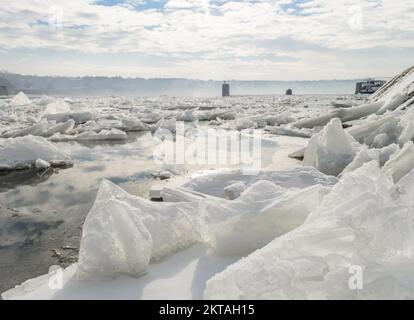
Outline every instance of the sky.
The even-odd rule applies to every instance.
[[[414,0],[168,0],[26,0],[12,1],[0,0],[3,4],[0,13],[0,70],[24,74],[67,76],[83,76],[87,75],[156,78],[180,78],[226,80],[308,80],[353,79],[371,77],[389,77],[414,64]]]

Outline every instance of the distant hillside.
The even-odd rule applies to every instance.
[[[149,96],[162,95],[185,96],[217,96],[221,94],[221,81],[209,81],[185,79],[154,79],[132,78],[110,77],[58,77],[22,75],[3,72],[0,76],[6,79],[11,85],[20,90],[30,94],[69,95],[118,95]],[[287,88],[291,88],[294,94],[350,94],[354,93],[356,80],[322,80],[320,81],[230,81],[232,95],[263,94],[284,94]]]

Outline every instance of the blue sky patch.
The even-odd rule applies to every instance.
[[[163,9],[165,4],[166,4],[166,0],[146,0],[142,1],[124,0],[98,0],[94,3],[98,5],[109,6],[129,6],[134,8],[139,11],[147,10],[152,9],[157,9],[161,10]]]
[[[300,5],[302,4],[310,2],[310,0],[294,0],[290,3],[286,4],[282,4],[281,7],[283,10],[284,11],[293,15],[302,16],[307,16],[311,15],[310,13],[306,13],[304,8]]]

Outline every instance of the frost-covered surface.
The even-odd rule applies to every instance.
[[[190,100],[169,98],[108,98],[104,101],[97,98],[64,100],[70,107],[69,118],[64,119],[66,133],[58,132],[51,136],[76,136],[91,132],[98,134],[103,130],[144,130],[152,132],[160,128],[173,130],[177,121],[184,120],[196,128],[202,120],[207,126],[229,130],[241,130],[247,128],[264,128],[267,135],[290,135],[310,138],[305,149],[295,154],[304,156],[304,166],[288,170],[259,170],[248,173],[244,170],[220,170],[197,176],[178,186],[168,186],[161,191],[167,202],[152,202],[129,194],[108,181],[103,181],[94,205],[85,221],[78,263],[64,270],[64,289],[56,291],[48,287],[49,275],[33,279],[3,294],[6,299],[37,298],[151,298],[266,299],[414,299],[414,253],[414,210],[414,157],[413,68],[397,76],[367,100],[346,98],[318,100],[315,104],[306,98],[237,97],[226,99],[194,99]],[[32,114],[15,127],[10,119],[24,108],[6,106],[7,136],[24,135],[31,131],[42,132],[63,121],[46,119],[39,114],[52,102],[43,97],[38,101],[31,101]],[[72,114],[83,111],[87,102],[94,108],[93,119],[75,119]],[[354,270],[362,272],[360,288],[354,291],[351,277]],[[46,165],[40,160],[35,162],[40,167]]]

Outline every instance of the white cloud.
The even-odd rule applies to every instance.
[[[414,3],[410,0],[340,0],[336,1],[314,0],[296,4],[289,0],[226,1],[222,0],[168,0],[163,10],[154,9],[139,11],[132,5],[143,4],[145,0],[131,0],[117,6],[101,6],[90,0],[55,1],[49,0],[21,0],[7,3],[0,13],[0,49],[7,50],[22,48],[57,50],[63,52],[73,50],[89,56],[119,52],[182,58],[181,64],[173,63],[167,73],[203,78],[212,77],[212,70],[216,70],[216,74],[237,74],[243,78],[255,77],[260,78],[282,78],[281,72],[291,72],[283,77],[288,78],[293,74],[301,78],[360,76],[364,72],[373,72],[367,67],[353,68],[349,58],[343,64],[340,59],[354,53],[355,59],[361,59],[360,50],[368,50],[378,47],[394,50],[401,48],[414,48]],[[56,28],[47,24],[55,19],[51,15],[51,8],[61,8],[60,25]],[[388,60],[376,58],[378,68],[387,69]],[[401,66],[407,64],[410,57],[406,56],[400,62]],[[86,61],[87,70],[92,70],[93,61]],[[293,58],[289,59],[274,59],[270,56]],[[337,75],[332,65],[337,65]],[[7,69],[6,65],[1,65],[1,69]],[[155,64],[153,70],[160,70]],[[150,65],[145,72],[150,73]]]

